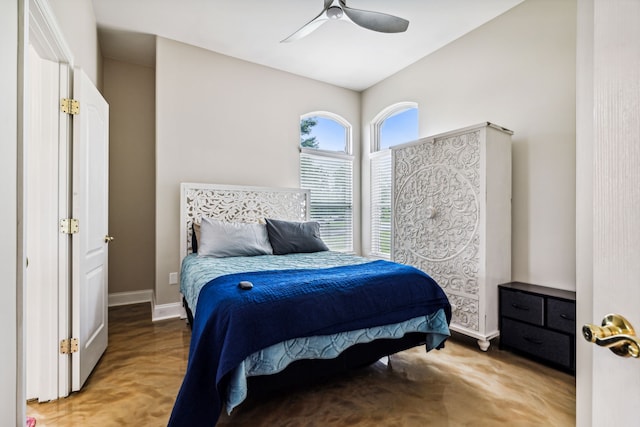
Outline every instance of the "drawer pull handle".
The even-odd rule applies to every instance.
[[[529,311],[529,307],[528,306],[524,306],[516,303],[512,303],[512,306],[518,310]]]
[[[571,316],[569,316],[565,314],[560,314],[560,317],[565,320],[572,321],[576,320]]]
[[[523,339],[533,344],[539,345],[545,343],[541,340],[537,340],[539,339],[532,338],[525,336],[524,335]]]

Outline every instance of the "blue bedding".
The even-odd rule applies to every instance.
[[[412,318],[432,314],[443,308],[448,322],[451,315],[449,302],[442,289],[426,274],[412,267],[385,261],[375,261],[353,266],[344,266],[321,269],[301,269],[232,274],[219,277],[207,283],[200,291],[193,328],[188,368],[169,422],[170,426],[214,425],[219,416],[228,376],[248,355],[276,343],[297,337],[329,334],[395,323]],[[249,291],[240,290],[237,285],[240,280],[252,281],[255,287]]]
[[[348,331],[337,334],[293,338],[260,350],[248,356],[230,376],[225,406],[228,413],[243,402],[247,394],[247,376],[268,375],[279,372],[291,363],[297,360],[308,359],[333,358],[351,345],[380,339],[401,337],[410,332],[425,332],[427,351],[439,347],[450,335],[444,312],[441,310],[432,316],[422,316],[394,324]],[[203,286],[214,278],[228,274],[250,271],[258,271],[321,268],[360,264],[373,261],[368,258],[335,251],[325,251],[313,253],[295,253],[284,255],[270,255],[218,258],[191,254],[183,258],[180,277],[181,291],[191,311],[195,315],[198,295]]]

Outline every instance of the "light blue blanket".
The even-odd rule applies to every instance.
[[[286,255],[265,255],[245,257],[236,257],[218,258],[198,256],[197,254],[191,254],[184,258],[182,262],[180,281],[181,291],[187,302],[194,316],[196,315],[197,299],[203,286],[212,280],[223,275],[246,272],[299,269],[325,268],[366,263],[372,259],[331,251],[311,253],[294,253]]]
[[[395,324],[349,331],[336,334],[303,338],[298,338],[279,343],[254,353],[244,360],[231,376],[226,403],[226,408],[228,415],[247,398],[247,377],[277,373],[281,371],[294,361],[305,359],[329,359],[337,357],[342,351],[355,344],[371,342],[376,339],[389,338],[402,338],[406,333],[415,332],[427,333],[426,340],[426,352],[436,348],[450,335],[444,311],[441,309],[433,315],[415,318]]]

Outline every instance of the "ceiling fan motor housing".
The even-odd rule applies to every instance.
[[[327,17],[330,19],[336,20],[342,18],[342,17],[344,13],[342,9],[343,8],[341,8],[337,6],[331,6],[326,12]]]

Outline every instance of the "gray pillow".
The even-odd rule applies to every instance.
[[[269,240],[273,249],[273,254],[280,255],[291,253],[306,253],[324,251],[330,250],[320,237],[320,226],[318,222],[296,222],[270,219],[266,219],[266,224]]]
[[[273,253],[268,237],[265,224],[241,223],[229,223],[209,218],[202,218],[200,226],[200,238],[198,242],[198,255],[203,256],[222,257],[245,256],[264,255]]]

